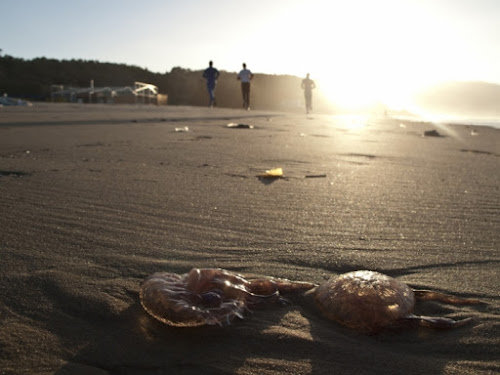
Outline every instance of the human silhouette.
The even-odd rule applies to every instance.
[[[237,79],[241,81],[241,85],[243,100],[243,106],[246,110],[250,110],[250,81],[252,80],[253,76],[253,75],[250,70],[246,68],[246,63],[242,63],[243,68],[239,73],[237,77]]]
[[[315,87],[315,82],[309,78],[311,74],[307,73],[306,78],[302,80],[302,82],[301,86],[304,91],[305,100],[306,104],[306,113],[309,114],[312,110],[312,91],[316,86]]]
[[[209,60],[209,66],[205,71],[204,70],[203,77],[206,81],[207,89],[209,96],[209,107],[213,107],[216,105],[215,92],[215,91],[217,80],[219,76],[219,71],[215,68],[213,66],[213,62]]]

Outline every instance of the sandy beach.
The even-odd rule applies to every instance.
[[[496,374],[500,372],[500,129],[420,123],[390,119],[333,117],[325,115],[165,106],[37,104],[32,107],[2,107],[0,115],[0,374],[274,374]],[[416,288],[429,289],[484,301],[483,305],[455,306],[428,301],[417,303],[416,314],[460,318],[473,317],[472,324],[454,330],[438,331],[422,328],[384,331],[374,336],[357,333],[324,318],[310,301],[299,295],[289,296],[290,303],[254,310],[224,327],[174,328],[155,321],[141,307],[138,295],[142,279],[155,272],[187,273],[193,267],[219,267],[246,275],[263,275],[319,283],[334,275],[364,268],[383,272]],[[277,166],[283,168],[285,178],[268,181],[255,176]],[[249,124],[253,129],[227,128],[227,123]],[[436,129],[441,137],[422,137],[423,132]]]

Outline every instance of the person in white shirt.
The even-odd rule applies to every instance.
[[[250,70],[246,68],[246,63],[243,63],[243,68],[239,73],[237,77],[238,80],[241,81],[241,86],[243,98],[243,107],[247,110],[251,109],[250,108],[250,82],[253,77],[253,75]]]

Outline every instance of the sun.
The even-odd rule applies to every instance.
[[[353,110],[358,110],[373,105],[377,100],[377,92],[375,86],[365,81],[357,81],[354,79],[345,79],[345,77],[340,77],[325,79],[320,75],[317,81],[321,83],[318,85],[321,92],[330,103],[338,107]]]
[[[395,110],[409,109],[413,107],[413,98],[416,93],[431,82],[432,72],[427,70],[422,66],[418,69],[403,64],[399,65],[391,62],[397,58],[393,56],[386,59],[374,60],[357,65],[356,61],[365,61],[361,52],[359,55],[351,54],[349,62],[338,62],[333,70],[331,65],[318,66],[318,72],[315,78],[317,86],[323,97],[335,107],[355,111],[363,110],[383,106]]]

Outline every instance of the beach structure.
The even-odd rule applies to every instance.
[[[159,93],[157,86],[151,84],[135,81],[134,86],[130,86],[110,87],[112,86],[98,87],[94,86],[94,81],[92,80],[89,87],[77,87],[62,85],[51,85],[51,102],[93,103],[116,104],[134,104],[138,103],[145,104],[167,105],[167,95]]]
[[[9,97],[6,93],[4,95],[0,96],[0,107],[7,106],[32,106],[32,103],[28,101],[17,98],[13,98]]]

